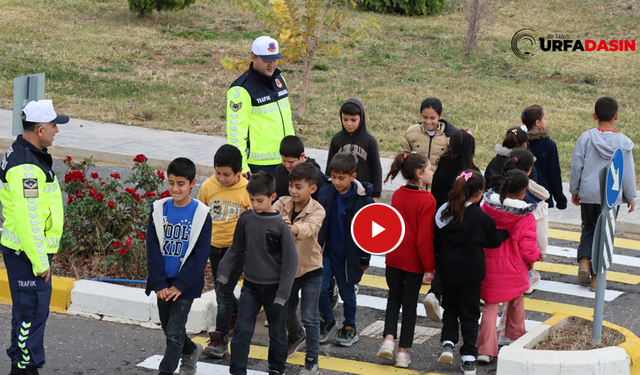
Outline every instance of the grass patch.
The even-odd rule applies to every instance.
[[[579,319],[572,319],[561,327],[554,327],[546,340],[535,345],[533,349],[540,350],[552,350],[556,351],[579,350],[590,350],[619,345],[626,341],[624,335],[617,331],[607,327],[602,327],[601,341],[598,343],[594,342],[592,338],[593,331],[592,322]]]
[[[484,168],[495,154],[493,146],[500,142],[506,129],[519,123],[519,115],[523,107],[537,102],[545,108],[552,137],[558,144],[564,180],[568,180],[571,155],[579,134],[596,125],[591,116],[596,98],[606,95],[619,99],[621,116],[616,129],[635,140],[640,139],[640,129],[635,124],[640,115],[640,44],[637,52],[540,52],[530,61],[519,60],[510,50],[510,39],[519,28],[531,27],[542,33],[563,33],[574,39],[640,39],[637,23],[640,10],[631,0],[612,2],[569,0],[562,2],[526,3],[505,0],[495,12],[496,24],[472,56],[462,57],[462,44],[466,31],[464,2],[454,1],[442,13],[427,17],[406,17],[351,9],[339,35],[350,35],[362,21],[375,16],[381,30],[369,30],[371,37],[345,43],[347,49],[337,56],[319,54],[313,69],[305,119],[295,125],[308,147],[327,148],[332,134],[340,129],[337,112],[344,99],[359,97],[366,108],[370,132],[378,139],[383,157],[394,156],[404,130],[420,119],[419,106],[424,97],[436,96],[445,104],[444,117],[457,127],[471,130],[476,135],[476,164]],[[55,0],[38,2],[38,8],[29,0],[0,1],[0,57],[0,108],[12,109],[13,77],[45,71],[47,97],[53,99],[61,112],[80,118],[164,129],[224,135],[226,110],[225,95],[228,86],[241,73],[224,71],[219,61],[224,57],[248,58],[252,39],[269,32],[249,14],[224,1],[200,0],[191,8],[141,19],[129,11],[125,1]],[[300,97],[303,64],[280,64],[288,83],[294,110]],[[636,173],[640,177],[640,147],[635,147]]]

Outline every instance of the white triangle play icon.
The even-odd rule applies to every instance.
[[[387,229],[385,229],[385,228],[376,223],[377,222],[372,221],[372,238],[376,237],[378,235]]]

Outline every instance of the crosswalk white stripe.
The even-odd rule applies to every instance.
[[[229,366],[213,364],[204,362],[197,362],[197,370],[195,375],[204,375],[229,374]],[[148,368],[148,369],[157,370],[159,369],[159,365],[163,357],[162,355],[153,355],[135,366],[139,367]],[[256,371],[247,369],[247,375],[268,375],[268,372]]]
[[[578,250],[570,248],[554,246],[547,246],[547,255],[559,256],[571,258],[575,258]],[[613,264],[625,265],[627,266],[640,267],[640,258],[637,257],[613,254]],[[383,263],[384,265],[384,258]]]
[[[357,294],[357,307],[366,307],[384,311],[386,310],[387,299],[385,298],[378,297],[360,294]],[[526,329],[527,331],[541,323],[540,321],[530,320],[525,320]],[[418,303],[417,310],[417,315],[419,316],[426,317],[426,314],[423,303]],[[441,315],[443,310],[441,309]]]
[[[541,280],[540,284],[536,287],[536,290],[581,297],[593,299],[595,298],[595,292],[591,292],[588,288],[582,285],[571,284],[546,280]],[[605,292],[605,301],[612,301],[624,293],[624,292],[606,289]]]

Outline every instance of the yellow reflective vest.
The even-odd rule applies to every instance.
[[[17,251],[23,251],[31,261],[34,275],[44,272],[50,267],[47,254],[57,253],[63,229],[64,219],[62,196],[57,177],[51,168],[52,164],[52,159],[45,149],[41,150],[20,136],[17,139],[4,155],[0,169],[0,202],[3,207],[3,215],[5,219],[0,242],[4,247]]]
[[[285,136],[294,134],[287,85],[277,68],[271,77],[264,76],[253,69],[253,64],[231,86],[227,92],[227,141],[240,149],[243,155],[242,173],[249,171],[249,164],[256,165],[276,165],[281,163],[281,158],[279,153],[280,143]]]

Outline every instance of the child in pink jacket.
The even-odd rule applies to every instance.
[[[537,242],[535,217],[532,212],[536,209],[536,205],[523,202],[529,180],[526,174],[519,170],[507,171],[501,186],[499,195],[490,191],[485,194],[485,199],[482,210],[495,220],[496,228],[508,230],[510,236],[500,247],[493,249],[485,249],[486,275],[481,288],[481,297],[485,302],[478,341],[478,362],[488,363],[498,355],[498,341],[496,327],[498,309],[500,302],[509,302],[506,314],[506,336],[512,340],[516,340],[526,332],[524,320],[525,314],[523,293],[529,289],[528,271],[533,263],[540,259],[540,252]]]

